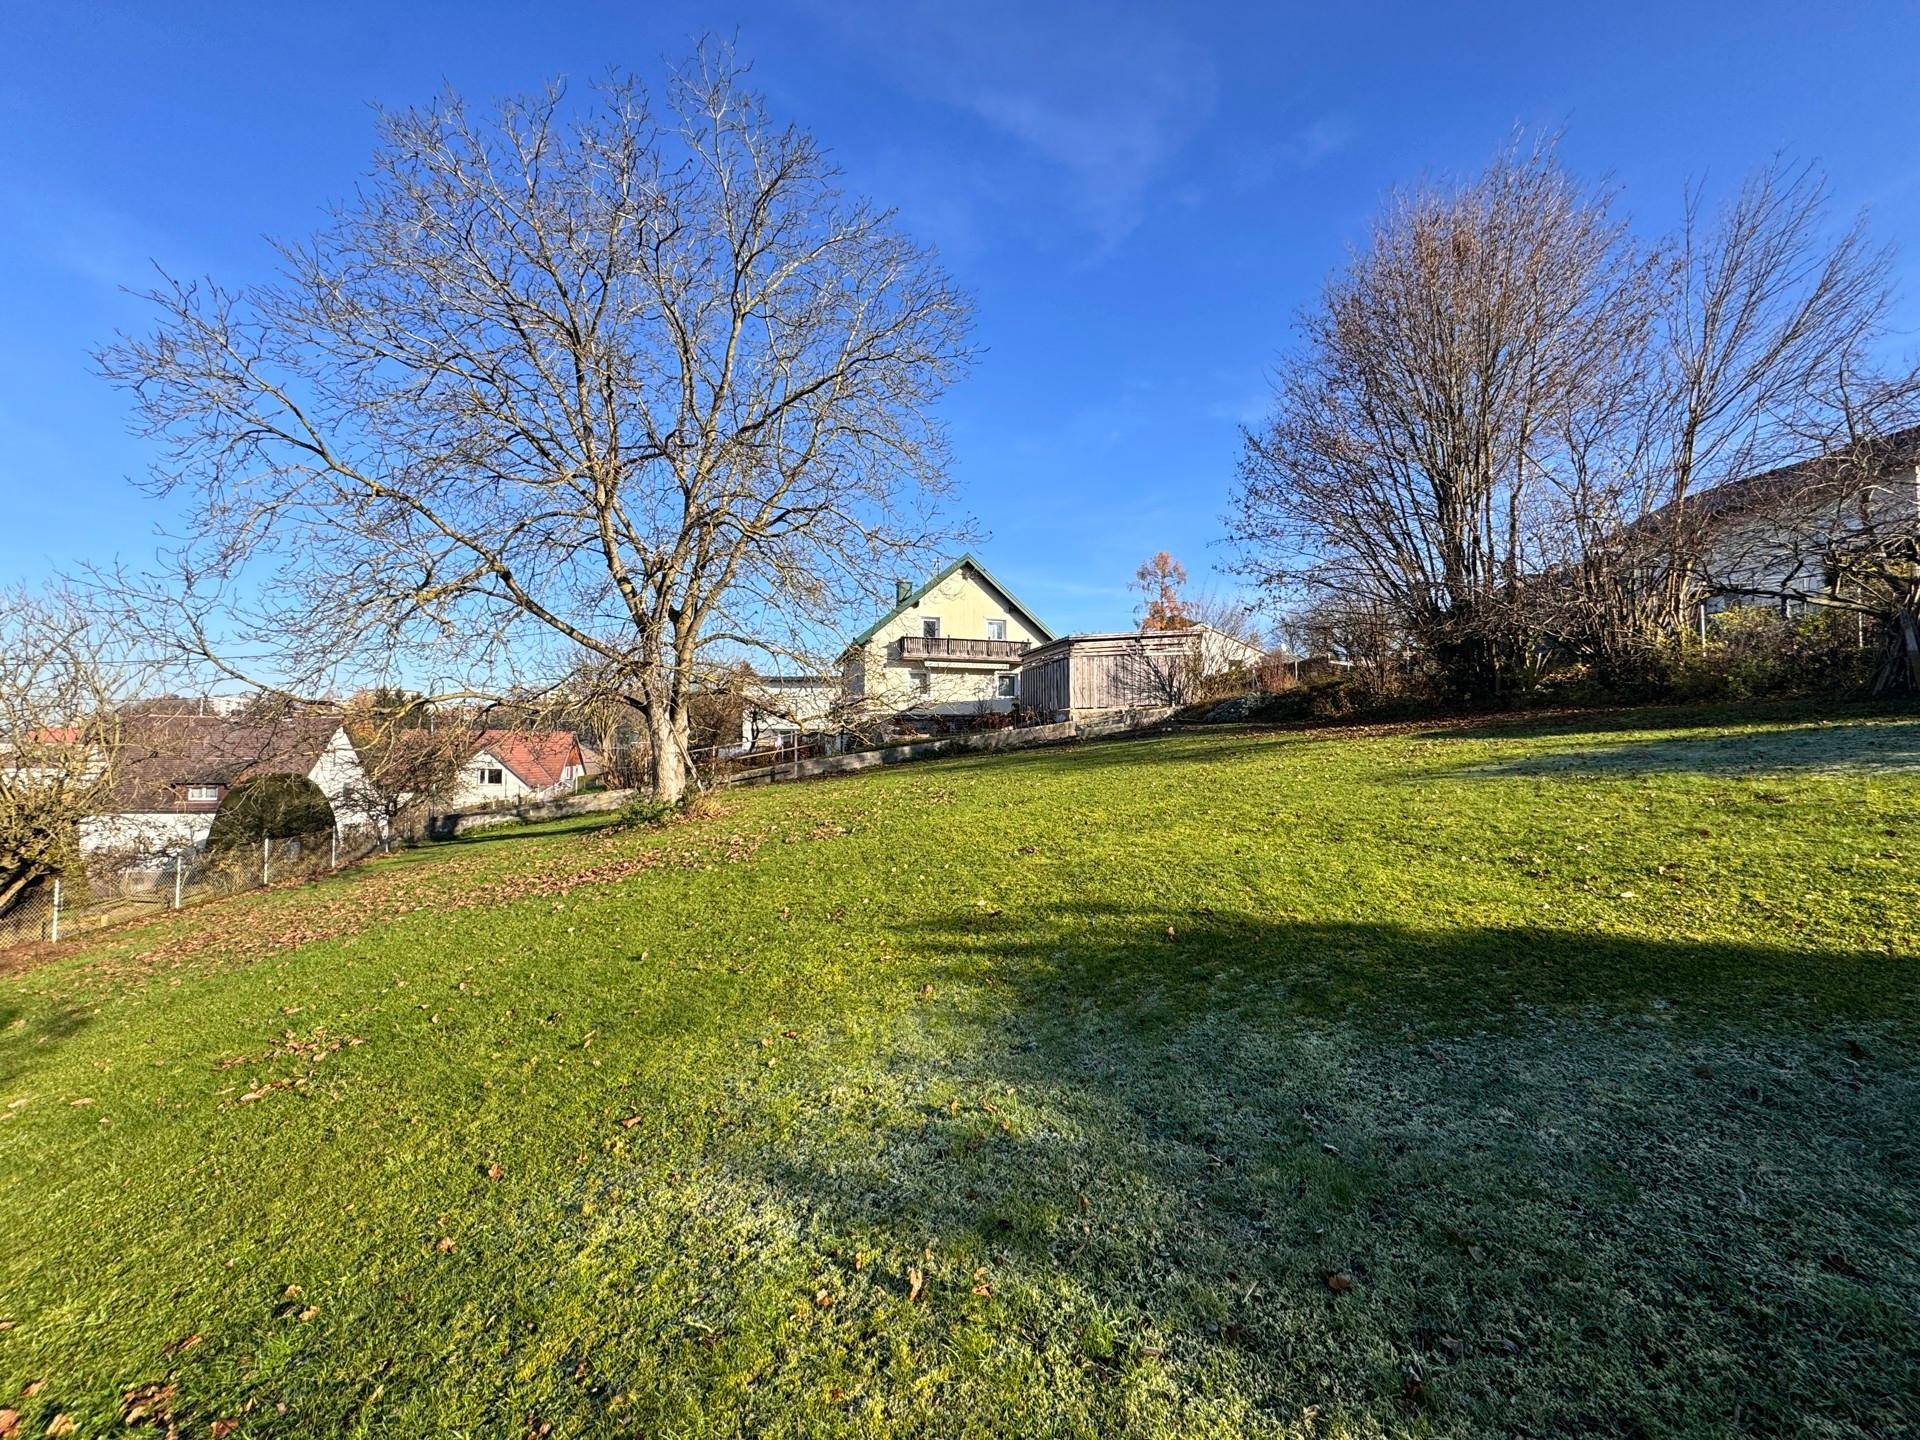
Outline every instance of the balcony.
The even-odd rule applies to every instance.
[[[1024,641],[947,637],[905,636],[900,639],[900,656],[902,660],[965,661],[1010,664],[1017,662],[1030,648],[1029,642]]]

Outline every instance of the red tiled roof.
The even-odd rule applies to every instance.
[[[479,737],[473,753],[489,752],[531,789],[546,789],[562,782],[569,767],[581,767],[583,762],[575,734],[565,731],[524,732],[503,730],[486,730]]]

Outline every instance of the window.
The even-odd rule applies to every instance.
[[[217,802],[220,798],[220,787],[216,785],[188,785],[185,798],[190,802]]]
[[[930,639],[941,638],[941,622],[939,616],[927,616],[922,619],[922,637]]]
[[[484,785],[498,786],[503,784],[503,772],[501,768],[481,766],[478,772],[480,783]]]
[[[1003,641],[1007,638],[1007,630],[1005,618],[989,618],[986,622],[986,638],[990,640]]]
[[[866,677],[864,661],[856,661],[849,671],[847,689],[851,697],[863,697],[866,690]]]
[[[930,673],[923,669],[911,671],[914,686],[922,694],[930,693],[931,687]]]
[[[997,678],[997,697],[1004,699],[1012,699],[1017,697],[1017,676],[1012,672],[1001,673]]]

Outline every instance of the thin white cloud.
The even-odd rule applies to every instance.
[[[1340,116],[1330,115],[1314,119],[1295,132],[1290,141],[1289,150],[1296,164],[1308,167],[1315,165],[1347,148],[1355,137],[1356,132],[1351,122]]]
[[[1154,187],[1168,176],[1182,147],[1206,124],[1215,109],[1216,77],[1212,60],[1171,16],[1098,8],[1060,7],[838,4],[815,12],[913,94],[966,112],[1042,169],[1038,176],[999,173],[1001,206],[1065,207],[1103,250],[1119,244],[1146,218]]]
[[[15,191],[6,196],[6,209],[12,218],[14,243],[42,263],[98,286],[142,288],[154,280],[152,258],[162,246],[154,231],[123,211],[79,196]]]
[[[1348,149],[1358,137],[1358,130],[1351,120],[1335,112],[1313,118],[1296,126],[1275,142],[1262,146],[1251,146],[1243,151],[1231,181],[1241,191],[1255,190],[1270,183],[1283,171],[1311,169]]]

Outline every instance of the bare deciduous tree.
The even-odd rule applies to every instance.
[[[661,113],[635,82],[612,83],[575,114],[557,88],[477,121],[458,100],[382,117],[373,178],[310,242],[280,246],[281,278],[240,291],[170,282],[151,295],[163,316],[158,332],[105,350],[101,367],[134,393],[141,429],[167,445],[154,482],[193,500],[192,527],[171,574],[145,589],[161,625],[231,672],[245,654],[272,654],[277,688],[327,690],[341,673],[468,697],[529,696],[566,674],[576,705],[604,694],[631,702],[648,727],[654,790],[674,800],[687,782],[688,700],[701,673],[757,648],[791,649],[943,540],[933,507],[944,486],[944,441],[930,407],[966,364],[967,301],[886,214],[839,192],[836,173],[809,135],[774,123],[727,54],[704,54],[671,81]]]
[[[1800,457],[1857,442],[1860,414],[1842,397],[1889,390],[1863,378],[1888,319],[1888,253],[1869,244],[1861,219],[1835,236],[1828,226],[1827,186],[1815,170],[1776,161],[1750,176],[1726,205],[1711,213],[1698,186],[1687,191],[1678,235],[1666,245],[1645,297],[1644,338],[1617,359],[1608,381],[1562,421],[1563,465],[1555,471],[1564,519],[1560,599],[1574,602],[1556,633],[1605,670],[1624,665],[1684,629],[1701,597],[1702,565],[1721,530],[1717,488]],[[1643,298],[1624,296],[1623,311]]]
[[[477,746],[481,729],[462,713],[436,714],[416,697],[390,692],[368,692],[348,702],[342,717],[360,759],[361,777],[347,787],[344,808],[378,819],[383,835],[393,836],[454,792],[461,771]]]
[[[1655,246],[1636,246],[1613,216],[1606,189],[1581,190],[1557,165],[1550,145],[1504,153],[1480,179],[1448,191],[1430,187],[1391,202],[1362,252],[1303,322],[1304,352],[1281,374],[1273,422],[1247,440],[1231,527],[1255,576],[1331,600],[1342,613],[1387,615],[1456,695],[1483,696],[1559,654],[1584,659],[1615,679],[1682,632],[1702,595],[1707,555],[1721,535],[1720,487],[1794,456],[1854,443],[1839,392],[1890,394],[1900,387],[1862,379],[1886,324],[1887,260],[1856,224],[1832,237],[1823,182],[1813,170],[1775,163],[1756,173],[1718,213],[1689,190],[1678,236]]]
[[[117,777],[124,742],[117,707],[136,687],[140,676],[132,657],[96,614],[67,594],[12,590],[0,594],[0,914],[32,886],[72,868],[79,859],[80,824],[106,808]]]
[[[1248,434],[1229,526],[1254,579],[1363,610],[1382,606],[1396,615],[1455,692],[1474,698],[1499,694],[1533,642],[1518,603],[1522,579],[1538,567],[1539,465],[1556,438],[1556,422],[1607,376],[1637,322],[1619,301],[1646,284],[1651,263],[1631,245],[1605,191],[1583,192],[1558,165],[1551,143],[1504,152],[1481,176],[1456,187],[1429,185],[1393,196],[1362,249],[1300,322],[1303,345],[1278,378],[1274,414],[1267,426]]]

